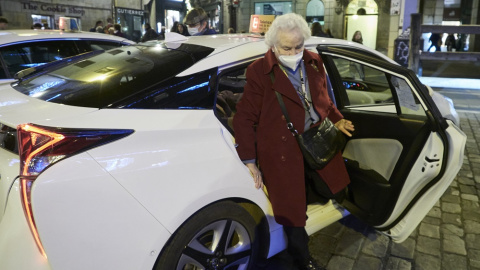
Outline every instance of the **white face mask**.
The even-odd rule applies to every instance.
[[[296,70],[303,57],[303,49],[300,53],[293,55],[279,55],[278,59],[281,64],[286,67],[289,68],[294,71]]]
[[[188,31],[188,33],[192,36],[193,36],[199,33],[199,28],[200,26],[196,27],[187,27]]]

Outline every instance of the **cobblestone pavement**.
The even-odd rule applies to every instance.
[[[461,127],[468,137],[466,146],[464,163],[459,173],[445,193],[408,239],[400,244],[392,242],[388,237],[376,232],[353,217],[348,217],[318,232],[310,237],[310,249],[312,256],[330,270],[377,270],[436,270],[440,269],[449,270],[480,270],[480,212],[479,201],[480,175],[480,113],[476,111],[461,111],[459,114],[461,118]]]

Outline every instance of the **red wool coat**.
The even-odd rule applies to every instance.
[[[263,58],[256,61],[249,66],[246,74],[247,80],[242,98],[236,106],[237,112],[234,117],[233,124],[239,157],[243,160],[256,159],[259,164],[265,186],[266,185],[276,221],[281,225],[301,227],[306,225],[306,200],[303,156],[295,139],[287,128],[285,118],[282,113],[274,91],[278,91],[283,97],[290,118],[299,133],[303,133],[305,118],[304,107],[291,82],[281,69],[273,52],[269,50]],[[335,123],[343,117],[328,96],[326,85],[326,77],[322,62],[317,54],[304,50],[303,58],[313,103],[322,120],[327,116]],[[340,153],[323,169],[317,171],[327,184],[334,194],[345,188],[350,181]],[[273,70],[275,77],[273,86],[269,73]]]

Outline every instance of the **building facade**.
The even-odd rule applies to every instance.
[[[249,31],[250,18],[252,14],[278,15],[291,12],[297,13],[305,17],[309,23],[317,21],[330,30],[335,38],[351,40],[354,31],[358,30],[362,32],[365,45],[382,52],[393,58],[395,39],[410,26],[410,13],[421,13],[425,24],[480,24],[479,0],[85,0],[80,2],[75,0],[43,0],[35,1],[1,0],[0,5],[0,15],[7,18],[11,29],[31,28],[34,23],[41,23],[49,28],[58,29],[58,17],[76,17],[82,30],[87,31],[99,20],[106,22],[107,18],[113,18],[113,23],[120,23],[129,38],[137,41],[143,31],[142,25],[147,21],[157,32],[169,31],[175,21],[182,21],[190,7],[203,7],[209,16],[209,25],[220,33],[226,33],[228,28],[234,28],[237,33]],[[468,37],[468,48],[480,52],[480,41],[475,43],[475,36]]]

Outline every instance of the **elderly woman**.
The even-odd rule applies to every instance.
[[[237,106],[237,112],[233,120],[238,154],[253,176],[255,187],[259,189],[266,185],[276,221],[283,225],[288,241],[288,250],[300,269],[322,269],[312,259],[308,250],[308,236],[305,230],[306,220],[306,191],[305,174],[306,170],[313,171],[333,195],[342,191],[350,181],[340,153],[331,160],[324,169],[315,171],[305,167],[302,154],[297,142],[288,129],[275,92],[280,92],[291,121],[300,133],[314,125],[318,124],[327,117],[344,133],[349,136],[354,129],[352,123],[344,119],[328,96],[326,85],[326,76],[322,61],[317,54],[304,50],[304,41],[310,37],[310,30],[305,20],[299,15],[291,13],[276,18],[266,34],[265,41],[269,49],[263,58],[256,61],[249,66],[246,73],[247,79],[243,96]]]

